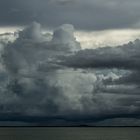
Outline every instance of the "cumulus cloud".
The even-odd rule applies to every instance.
[[[0,107],[1,121],[15,121],[32,122],[40,124],[43,121],[50,125],[55,123],[60,125],[59,121],[65,124],[74,123],[82,124],[82,123],[103,121],[108,118],[134,117],[139,114],[139,81],[133,78],[139,76],[139,39],[132,43],[114,48],[109,47],[96,49],[89,49],[81,50],[80,44],[74,36],[74,28],[72,25],[66,24],[59,27],[54,31],[50,40],[50,34],[49,36],[42,34],[40,23],[33,22],[33,23],[21,31],[18,32],[15,40],[9,42],[3,43],[3,46],[0,52],[1,53],[0,72]],[[138,82],[135,82],[131,79],[134,79]],[[5,115],[9,117],[5,118]]]
[[[124,70],[126,71],[125,74],[113,83],[120,84],[139,84],[139,68],[140,70],[139,62],[140,50],[139,48],[140,44],[140,40],[138,40],[138,39],[133,42],[130,42],[127,44],[120,46],[113,48],[115,47],[109,47],[94,49],[87,49],[79,51],[75,54],[71,56],[69,56],[63,59],[62,60],[60,63],[68,67],[78,68],[87,69],[87,68],[92,69],[112,69],[114,68]],[[112,81],[109,82],[112,83]]]
[[[34,41],[35,42],[41,42],[45,41],[45,39],[42,34],[41,31],[41,25],[39,23],[35,22],[32,23],[32,24],[19,33],[19,39],[25,39],[29,40],[29,39]]]
[[[54,63],[54,62],[58,61],[56,57],[63,55],[63,56],[72,54],[80,49],[80,44],[76,40],[73,33],[75,28],[71,25],[64,25],[59,28],[55,30],[51,41],[48,42],[48,39],[41,32],[40,24],[34,22],[29,26],[22,31],[19,32],[17,39],[13,42],[9,42],[3,49],[2,57],[3,61],[3,66],[5,69],[5,75],[7,75],[5,78],[5,85],[3,85],[2,90],[5,90],[1,94],[1,100],[9,98],[10,102],[4,102],[5,107],[5,111],[10,110],[13,112],[19,112],[20,108],[22,107],[24,111],[23,112],[31,115],[36,114],[41,114],[52,115],[54,111],[56,113],[58,109],[64,111],[63,103],[60,102],[66,99],[71,103],[73,98],[69,101],[67,96],[63,94],[63,90],[62,84],[59,79],[57,82],[56,76],[61,72],[57,72],[61,67],[62,71],[64,68]],[[13,107],[19,103],[19,108]],[[72,103],[69,108],[72,110]],[[65,72],[60,73],[66,73]]]
[[[80,43],[77,42],[75,37],[74,36],[74,29],[73,25],[66,24],[58,28],[54,31],[52,42],[53,43],[59,45],[57,44],[61,44],[60,48],[61,47],[63,46],[61,45],[65,45],[64,48],[65,50],[66,46],[68,50],[69,49],[71,51],[79,51],[81,48]]]

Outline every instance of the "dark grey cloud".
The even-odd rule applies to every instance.
[[[115,47],[108,47],[93,49],[87,49],[79,51],[75,54],[65,58],[63,62],[63,57],[61,63],[70,67],[79,68],[115,68],[128,70],[132,70],[139,71],[140,67],[139,63],[140,59],[139,60],[140,52],[140,48],[139,50],[140,43],[140,39],[139,41],[138,39],[133,42],[120,46],[113,48]],[[77,63],[78,62],[80,63]]]
[[[117,99],[115,99],[117,106],[115,106],[116,110],[119,110],[119,112],[124,112],[127,107],[131,110],[127,111],[131,113],[134,115],[139,109],[140,97],[140,93],[139,89],[140,85],[140,72],[139,60],[140,52],[139,45],[140,47],[140,42],[138,39],[133,42],[116,47],[109,47],[93,49],[87,49],[76,52],[74,55],[69,56],[60,58],[62,60],[58,63],[65,66],[66,66],[70,68],[79,69],[86,69],[98,71],[103,70],[101,73],[104,75],[105,74],[104,70],[107,71],[112,69],[112,74],[110,73],[111,77],[109,76],[103,77],[99,84],[97,81],[98,87],[97,85],[96,93],[100,93],[109,94],[115,98],[117,97]],[[122,72],[118,73],[113,70],[113,69],[122,70]],[[113,106],[113,104],[110,105]],[[113,112],[113,110],[110,111]]]
[[[139,78],[139,47],[140,41],[136,40],[135,42],[113,48],[109,47],[86,50],[81,50],[80,43],[77,42],[74,36],[74,26],[67,24],[63,25],[54,30],[52,35],[48,33],[44,35],[41,31],[41,24],[34,22],[18,33],[13,34],[14,38],[13,40],[9,39],[13,36],[10,34],[5,34],[1,35],[0,45],[2,46],[0,50],[0,117],[0,121],[2,121],[6,124],[12,122],[22,122],[31,125],[71,125],[81,124],[104,125],[109,120],[109,125],[113,125],[114,121],[122,119],[122,124],[126,124],[122,118],[127,118],[131,125],[135,124],[131,120],[139,120],[140,113]],[[8,38],[3,40],[3,36],[7,35]]]
[[[137,0],[133,0],[133,2],[129,0],[123,1],[123,2],[119,0],[85,0],[87,1],[81,0],[46,0],[48,1],[42,0],[24,0],[26,1],[19,0],[15,0],[11,1],[7,0],[1,0],[0,3],[0,25],[24,25],[33,21],[37,21],[52,28],[65,23],[70,23],[74,25],[77,29],[92,30],[98,30],[116,28],[128,28],[139,27],[139,22],[140,10],[139,12],[140,6],[140,2]]]
[[[87,49],[79,51],[75,54],[71,56],[60,58],[63,60],[59,62],[59,63],[68,67],[70,67],[78,69],[78,68],[85,69],[117,69],[126,71],[126,73],[119,77],[117,80],[113,81],[112,78],[105,79],[104,82],[106,84],[122,84],[131,85],[131,84],[139,86],[137,90],[136,86],[134,91],[133,89],[128,91],[128,87],[125,89],[127,93],[132,92],[134,93],[132,94],[139,94],[139,90],[140,78],[139,80],[140,70],[139,62],[140,50],[139,48],[140,44],[140,40],[138,40],[138,39],[133,42],[120,46],[113,48],[115,47],[109,47],[94,49]],[[113,87],[111,92],[120,92],[120,87],[115,88]],[[108,91],[107,87],[104,87],[104,93],[105,91],[109,92]],[[122,88],[121,93],[123,90]]]

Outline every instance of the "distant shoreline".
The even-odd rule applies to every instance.
[[[110,127],[114,128],[121,127],[140,127],[140,126],[88,126],[84,125],[80,125],[78,126],[0,126],[0,128],[65,128],[63,127],[68,128],[68,127],[79,128],[91,128],[89,127],[94,128],[98,128],[105,127],[103,128],[107,127],[106,128]]]

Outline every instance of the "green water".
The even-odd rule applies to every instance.
[[[140,140],[140,128],[138,127],[37,127],[31,128],[33,127],[26,127],[28,128],[23,127],[23,128],[18,127],[16,128],[0,128],[0,140]]]

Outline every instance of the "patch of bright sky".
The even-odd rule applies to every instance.
[[[23,29],[23,27],[0,27],[0,34],[9,33],[13,33],[19,30]]]
[[[125,29],[122,29],[118,30],[111,30],[99,31],[95,31],[89,32],[81,31],[75,32],[76,39],[81,43],[82,48],[95,48],[109,46],[116,46],[125,44],[131,41],[134,41],[136,39],[140,39],[140,30]]]

